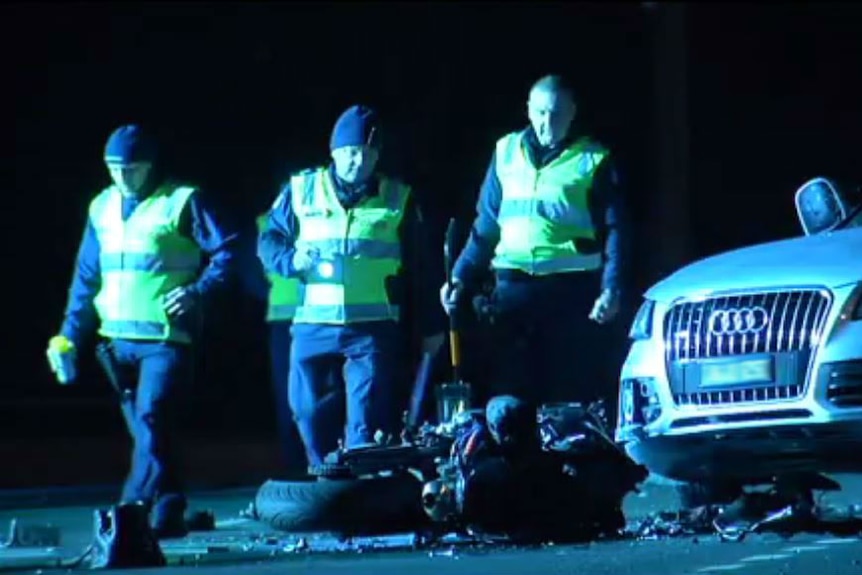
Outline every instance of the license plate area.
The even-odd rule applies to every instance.
[[[737,359],[732,358],[725,360],[702,362],[700,366],[700,390],[707,391],[714,389],[725,389],[729,387],[769,384],[773,384],[775,379],[774,361],[771,356],[757,358]]]
[[[686,394],[730,391],[745,388],[752,389],[776,386],[804,385],[808,366],[809,352],[796,351],[772,354],[745,355],[672,362],[669,366],[670,387],[673,394]]]

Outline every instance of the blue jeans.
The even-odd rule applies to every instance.
[[[121,501],[142,500],[153,506],[154,523],[159,523],[163,518],[181,516],[187,506],[177,462],[176,445],[180,401],[191,385],[193,361],[191,347],[183,345],[160,342],[145,342],[126,340],[113,340],[112,345],[121,392],[121,409],[134,445],[129,472],[122,491]]]
[[[344,325],[293,324],[290,360],[289,399],[309,464],[320,464],[327,454],[337,449],[339,440],[343,437],[347,448],[372,441],[376,430],[397,433],[399,419],[398,384],[401,356],[400,328],[395,322],[383,321]],[[331,374],[343,372],[343,382]]]
[[[291,326],[291,321],[274,321],[269,324],[270,334],[269,340],[270,348],[270,358],[271,380],[273,387],[277,433],[280,451],[285,465],[291,471],[304,470],[305,466],[302,442],[295,423],[289,401],[288,386],[288,378],[290,366]]]

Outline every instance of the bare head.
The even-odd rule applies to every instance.
[[[565,138],[575,117],[577,108],[573,91],[561,76],[550,75],[542,78],[535,83],[530,90],[527,107],[529,120],[534,130],[539,142],[543,146],[554,146]]]

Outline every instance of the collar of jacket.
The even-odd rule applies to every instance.
[[[524,132],[524,139],[529,160],[538,169],[544,167],[555,159],[576,140],[576,135],[572,129],[564,139],[554,146],[545,147],[540,144],[533,128],[530,125]]]
[[[334,186],[337,198],[343,207],[347,209],[355,206],[364,199],[376,196],[379,192],[379,176],[375,173],[366,181],[360,184],[354,184],[352,185],[342,181],[336,174],[333,163],[329,165],[329,170]]]

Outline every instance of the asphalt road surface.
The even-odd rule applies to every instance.
[[[364,575],[487,574],[529,573],[648,574],[675,575],[709,573],[730,573],[742,575],[833,575],[862,574],[862,538],[803,533],[785,539],[773,534],[753,535],[740,542],[721,542],[716,535],[637,541],[610,541],[586,545],[552,546],[536,549],[468,548],[448,545],[434,550],[406,550],[407,537],[365,539],[345,545],[323,535],[304,538],[304,551],[293,550],[300,540],[295,536],[274,533],[259,524],[240,518],[239,511],[248,505],[254,489],[212,493],[203,493],[192,497],[192,508],[213,510],[219,522],[217,532],[194,534],[181,541],[163,542],[162,547],[174,564],[182,557],[185,564],[154,570],[122,570],[115,573],[214,574],[324,573]],[[26,524],[52,523],[62,531],[61,553],[68,558],[86,547],[92,537],[92,509],[109,504],[95,495],[57,503],[63,507],[36,507],[37,503],[15,493],[0,494],[0,525],[7,524],[13,517]],[[661,510],[675,510],[677,503],[673,490],[664,485],[649,483],[642,494],[630,496],[626,502],[626,516],[633,521]],[[862,477],[838,476],[844,490],[826,495],[825,502],[841,506],[862,503]],[[34,550],[0,550],[0,571],[19,560],[17,573],[34,573],[20,562],[29,553],[31,566]],[[400,542],[402,550],[381,550]]]

